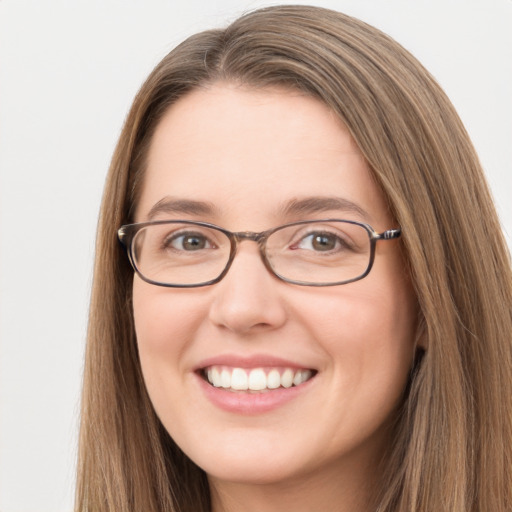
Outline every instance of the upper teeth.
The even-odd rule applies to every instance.
[[[312,377],[312,370],[297,370],[289,368],[283,369],[274,368],[267,371],[262,368],[249,369],[215,366],[207,368],[206,375],[207,379],[213,386],[240,391],[243,390],[250,390],[259,391],[267,389],[276,389],[280,387],[288,388],[294,385],[296,386],[308,380]]]

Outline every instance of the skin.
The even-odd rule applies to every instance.
[[[263,266],[256,243],[243,242],[231,268],[222,282],[202,288],[176,289],[148,285],[135,275],[133,286],[134,317],[144,379],[153,405],[168,432],[188,456],[209,475],[214,511],[334,510],[355,512],[369,510],[371,490],[378,478],[376,467],[389,443],[389,425],[400,402],[413,359],[416,303],[402,260],[399,240],[377,242],[375,264],[367,278],[342,286],[316,288],[293,285],[278,280]],[[334,217],[367,222],[378,232],[397,227],[358,147],[342,123],[322,103],[297,93],[279,90],[255,90],[222,83],[193,92],[173,105],[157,127],[148,155],[148,163],[135,221],[146,221],[153,206],[167,196],[210,202],[216,209],[206,215],[162,211],[154,218],[204,220],[234,231],[261,231],[295,220]],[[240,356],[263,354],[282,358],[319,372],[296,398],[271,411],[256,415],[227,412],[210,403],[200,388],[195,370],[203,359],[226,354]],[[282,205],[295,198],[334,196],[352,201],[366,213],[332,210],[291,217],[282,213]]]

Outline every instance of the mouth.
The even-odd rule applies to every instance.
[[[264,393],[279,389],[287,389],[293,387],[297,387],[312,379],[317,374],[316,370],[304,368],[300,369],[285,367],[269,367],[247,368],[233,367],[221,365],[212,365],[199,370],[199,374],[207,383],[216,388],[222,388],[228,391],[237,392]]]

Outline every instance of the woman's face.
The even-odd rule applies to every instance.
[[[271,275],[261,260],[256,242],[243,241],[228,273],[219,283],[201,288],[175,289],[151,285],[134,276],[133,305],[140,360],[149,396],[162,423],[181,449],[216,482],[272,483],[323,475],[328,471],[357,471],[374,465],[389,440],[389,424],[400,401],[413,359],[416,303],[403,264],[398,240],[377,242],[374,267],[366,278],[346,285],[317,288],[288,284]],[[135,221],[175,219],[207,221],[232,231],[260,231],[298,220],[335,218],[366,222],[378,232],[397,227],[361,153],[346,129],[322,103],[294,92],[273,90],[258,91],[222,84],[190,93],[170,108],[156,130],[148,155],[148,163]],[[279,388],[256,391],[238,391],[213,386],[204,377],[209,372],[264,376],[271,382],[278,375]],[[289,375],[300,372],[306,381],[293,387],[282,387]]]

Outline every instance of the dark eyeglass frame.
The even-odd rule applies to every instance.
[[[232,232],[213,224],[200,221],[178,220],[162,220],[122,225],[118,230],[117,235],[119,240],[126,250],[131,266],[141,279],[153,285],[174,288],[194,288],[212,285],[222,280],[229,270],[237,253],[238,244],[243,241],[253,241],[258,244],[261,258],[265,266],[270,273],[282,281],[295,285],[316,287],[335,286],[346,284],[360,280],[368,275],[374,263],[376,242],[380,240],[391,240],[401,237],[401,228],[391,229],[378,233],[368,224],[350,220],[331,218],[299,221],[286,224],[260,232]],[[314,224],[323,222],[341,222],[360,226],[365,229],[368,234],[370,242],[370,249],[369,262],[365,271],[357,277],[339,282],[325,283],[304,282],[285,278],[273,269],[266,255],[266,241],[275,232],[292,226]],[[223,271],[214,279],[197,284],[172,284],[155,281],[145,277],[137,267],[133,254],[133,240],[138,231],[148,226],[164,224],[186,224],[209,228],[223,233],[230,240],[230,252],[228,261]]]

